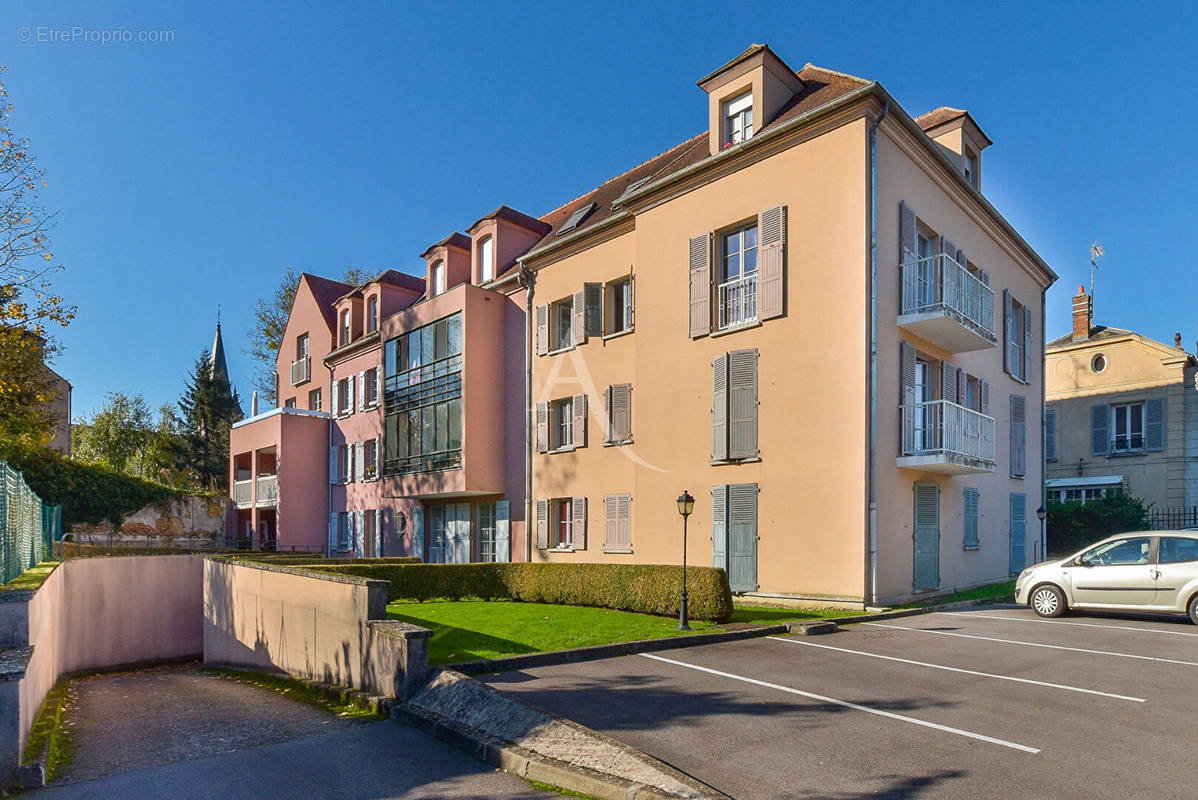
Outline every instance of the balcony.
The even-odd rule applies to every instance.
[[[233,499],[234,503],[237,508],[250,508],[253,503],[253,479],[236,481],[233,484]]]
[[[718,316],[718,328],[723,329],[751,323],[757,321],[757,274],[754,272],[720,284],[717,288]]]
[[[310,372],[311,364],[311,360],[310,356],[306,356],[291,362],[291,385],[296,386],[308,382],[311,377]]]
[[[270,475],[261,475],[256,478],[257,484],[256,503],[257,507],[273,507],[277,505],[278,501],[278,479],[277,475],[272,474]]]
[[[897,467],[947,474],[992,473],[995,469],[995,422],[993,418],[948,401],[940,400],[915,403],[902,406],[902,449],[897,461]]]
[[[897,324],[911,333],[953,353],[976,351],[997,346],[998,341],[994,331],[994,292],[948,254],[940,254],[920,259],[910,255],[902,267],[901,310]]]

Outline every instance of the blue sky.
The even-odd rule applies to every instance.
[[[1088,244],[1098,238],[1106,249],[1095,298],[1096,319],[1170,342],[1178,330],[1192,352],[1197,337],[1193,143],[1198,125],[1197,57],[1191,39],[1198,17],[1193,4],[738,3],[654,3],[634,12],[617,3],[290,3],[271,8],[241,2],[159,3],[8,3],[0,20],[0,51],[18,135],[29,136],[49,180],[42,202],[60,210],[53,250],[68,269],[58,280],[62,293],[79,305],[79,318],[60,336],[67,349],[56,366],[74,384],[76,416],[96,409],[109,389],[140,390],[155,405],[176,400],[193,358],[211,342],[217,305],[222,303],[230,371],[248,401],[250,362],[241,350],[255,298],[268,293],[285,266],[335,276],[347,266],[418,271],[423,248],[503,203],[537,216],[705,128],[706,102],[695,81],[754,42],[765,41],[796,68],[808,62],[880,81],[913,115],[943,104],[969,108],[996,144],[985,153],[985,193],[1062,277],[1049,295],[1049,336],[1067,331],[1069,296],[1088,276]],[[169,43],[38,42],[38,29],[71,28],[173,31]]]

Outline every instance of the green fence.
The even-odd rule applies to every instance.
[[[12,469],[5,461],[0,461],[0,583],[6,583],[53,553],[53,543],[62,538],[62,523],[61,506],[50,506],[43,504],[40,498],[28,485],[19,471]]]

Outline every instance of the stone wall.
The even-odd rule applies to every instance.
[[[76,543],[138,547],[177,547],[185,549],[204,549],[224,546],[224,541],[229,502],[226,498],[192,496],[170,502],[163,506],[149,505],[125,517],[121,525],[114,530],[112,525],[106,522],[97,524],[75,523],[68,530]]]

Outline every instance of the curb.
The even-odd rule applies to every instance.
[[[991,597],[945,603],[916,608],[900,609],[878,613],[836,618],[832,621],[842,624],[849,624],[890,619],[894,619],[942,611],[946,611],[985,605],[1008,604],[1013,604],[1013,595],[1005,595],[997,597]]]

